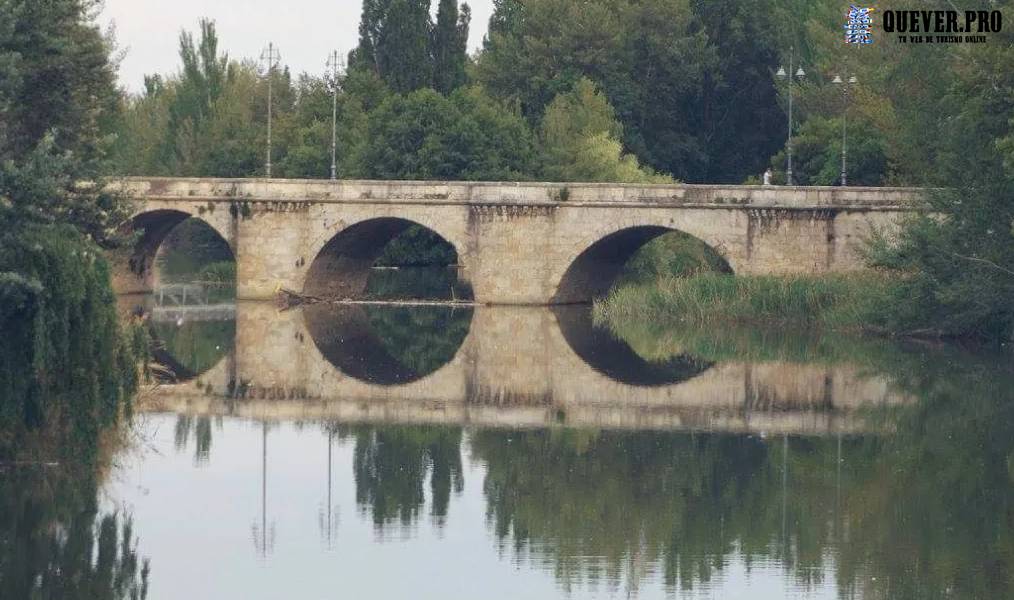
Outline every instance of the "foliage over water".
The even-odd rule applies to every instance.
[[[146,343],[137,329],[122,330],[109,280],[109,267],[97,246],[84,240],[72,227],[29,226],[16,234],[0,237],[0,324],[5,338],[0,348],[0,458],[9,458],[26,450],[25,439],[31,432],[45,430],[60,441],[48,450],[70,455],[91,451],[101,430],[115,423],[124,411],[129,411],[130,401],[139,383],[138,361],[146,354]]]

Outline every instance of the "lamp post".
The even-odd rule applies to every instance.
[[[846,127],[850,88],[858,83],[857,77],[853,74],[844,78],[840,75],[836,75],[831,83],[841,86],[843,98],[842,123],[842,140],[841,163],[840,182],[843,187],[847,185],[847,164],[846,160],[847,154],[847,129]]]
[[[787,158],[786,185],[793,185],[792,153],[793,113],[793,98],[792,89],[793,79],[803,80],[805,76],[804,70],[800,67],[793,73],[794,48],[790,47],[789,60],[787,70],[781,65],[775,75],[780,79],[787,80],[788,90],[788,115]]]
[[[337,98],[339,83],[339,76],[342,65],[339,54],[336,50],[331,53],[326,64],[331,78],[333,107],[332,114],[331,164],[330,169],[330,179],[333,181],[337,179],[336,154],[336,136]]]
[[[261,55],[261,61],[266,63],[267,67],[268,91],[267,114],[267,154],[265,166],[266,177],[271,179],[272,163],[272,102],[273,72],[281,57],[279,51],[269,42],[268,48],[263,51]]]

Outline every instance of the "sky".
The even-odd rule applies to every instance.
[[[105,7],[99,19],[104,28],[113,24],[119,49],[126,52],[120,64],[120,84],[129,91],[138,92],[143,89],[143,75],[155,73],[176,73],[179,69],[178,40],[181,29],[197,31],[199,18],[208,17],[216,21],[220,50],[237,59],[258,57],[270,40],[280,49],[283,63],[295,74],[302,72],[324,73],[328,54],[336,48],[343,56],[357,44],[361,0],[172,0],[105,0]],[[480,46],[492,11],[492,0],[471,0],[472,14],[469,47],[473,51]],[[432,1],[434,12],[437,2]]]

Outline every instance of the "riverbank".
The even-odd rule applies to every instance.
[[[597,322],[615,325],[636,320],[650,322],[662,327],[723,324],[805,328],[817,328],[828,331],[907,337],[936,338],[964,337],[968,332],[941,327],[939,323],[898,310],[899,303],[911,292],[911,282],[895,273],[870,271],[846,274],[775,276],[738,276],[721,273],[708,273],[687,277],[662,277],[653,282],[616,287],[607,297],[595,302],[594,315]]]

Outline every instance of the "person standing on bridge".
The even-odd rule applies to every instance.
[[[772,172],[769,166],[763,174],[763,185],[771,185]]]

